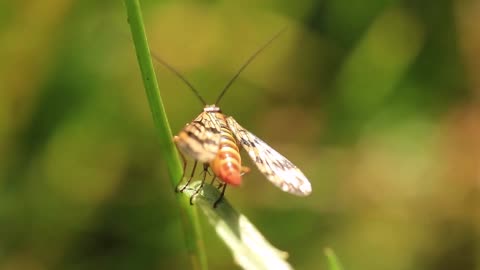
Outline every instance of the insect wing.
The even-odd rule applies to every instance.
[[[272,183],[284,191],[301,196],[305,196],[311,194],[311,184],[301,171],[291,162],[275,150],[269,146],[263,141],[239,125],[232,117],[227,117],[227,123],[238,141],[247,152],[258,168]]]
[[[212,161],[216,156],[219,149],[220,141],[220,125],[212,113],[202,112],[199,116],[190,123],[186,125],[182,131],[174,139],[180,151],[194,159],[204,163]]]

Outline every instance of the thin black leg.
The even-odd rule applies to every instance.
[[[213,207],[216,208],[219,202],[223,199],[227,185],[228,184],[224,183],[222,191],[220,196],[214,203]]]
[[[193,178],[196,168],[196,167],[198,163],[198,161],[195,161],[192,170],[191,174],[188,180],[187,179],[187,183],[180,189],[180,192],[183,192],[185,189],[190,183]],[[179,184],[180,186],[180,183]],[[178,186],[177,187],[178,189]]]
[[[213,175],[212,179],[210,183],[212,185],[213,185],[216,178],[216,175]]]
[[[190,204],[193,205],[193,200],[195,196],[197,196],[200,191],[203,187],[206,180],[206,176],[208,172],[208,163],[204,163],[203,165],[204,173],[202,181],[200,185],[192,195],[190,198]]]

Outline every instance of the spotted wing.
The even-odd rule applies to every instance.
[[[174,139],[174,140],[179,150],[184,154],[194,159],[204,163],[208,163],[214,159],[219,149],[220,139],[220,130],[221,132],[220,124],[212,113],[202,112],[199,116],[190,123],[186,125],[182,131]]]
[[[311,184],[301,171],[291,162],[260,139],[239,125],[232,117],[228,117],[227,122],[232,132],[238,141],[247,152],[258,168],[272,183],[284,191],[301,196],[305,196],[311,194]]]

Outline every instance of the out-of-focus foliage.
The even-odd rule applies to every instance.
[[[245,177],[243,187],[226,190],[229,201],[242,211],[275,246],[290,253],[289,262],[298,269],[327,269],[324,247],[332,247],[345,269],[480,269],[480,193],[480,109],[478,100],[480,85],[480,33],[478,29],[480,6],[476,1],[142,1],[151,48],[180,71],[211,101],[251,53],[282,27],[288,26],[288,31],[248,67],[221,102],[224,111],[295,162],[311,180],[314,191],[310,197],[300,198],[281,192],[255,171]],[[0,3],[0,255],[0,269],[184,269],[188,266],[177,208],[158,145],[129,35],[125,12],[120,1],[88,1],[52,0],[48,1],[4,1]],[[158,78],[172,128],[175,132],[201,112],[202,106],[186,86],[166,69],[158,65]],[[231,269],[233,262],[228,251],[204,219],[204,230],[211,269]]]

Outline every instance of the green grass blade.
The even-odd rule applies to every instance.
[[[224,197],[215,209],[213,205],[220,195],[218,189],[206,183],[203,188],[194,199],[194,202],[207,217],[210,223],[215,229],[217,233],[230,249],[237,264],[244,269],[251,269],[264,270],[271,269],[282,270],[293,269],[286,260],[288,254],[273,247],[250,222],[245,216],[237,212]],[[189,185],[184,191],[185,195],[192,196],[200,184],[200,180]]]
[[[182,167],[177,152],[173,143],[171,131],[161,98],[159,89],[154,70],[143,22],[140,5],[138,0],[124,0],[137,57],[140,68],[145,89],[153,119],[158,132],[162,154],[167,163],[168,172],[171,180],[172,186],[175,188],[182,175]],[[207,264],[205,250],[199,224],[197,211],[195,207],[191,207],[187,198],[178,194],[176,195],[181,211],[181,218],[187,246],[187,250],[192,264],[193,269],[207,269]]]
[[[326,255],[329,267],[328,269],[331,270],[342,270],[342,268],[339,261],[334,252],[331,248],[326,248],[325,251],[325,255]]]

